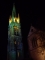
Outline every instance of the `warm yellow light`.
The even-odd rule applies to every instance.
[[[19,23],[20,22],[18,17],[17,22]]]
[[[12,19],[9,19],[9,23],[13,22],[12,21]]]
[[[18,27],[14,26],[14,28],[17,32],[18,31]]]
[[[18,15],[17,21],[19,24],[20,21],[19,12]]]
[[[18,58],[19,56],[19,51],[18,53]]]
[[[17,20],[16,16],[14,19],[14,22],[18,21]]]
[[[14,26],[15,29],[17,29],[17,26]]]
[[[14,17],[14,21],[15,23],[15,19]]]

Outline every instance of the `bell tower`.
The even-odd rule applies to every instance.
[[[9,20],[8,33],[8,49],[7,50],[11,59],[14,60],[20,60],[21,59],[22,60],[23,58],[22,59],[23,55],[23,47],[22,38],[21,31],[20,18],[18,13],[18,16],[16,16],[16,12],[15,5],[13,3],[12,16],[10,16]]]

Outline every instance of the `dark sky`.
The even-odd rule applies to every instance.
[[[15,3],[16,11],[17,15],[19,12],[20,18],[22,29],[23,31],[27,30],[28,32],[30,24],[33,23],[37,28],[37,24],[40,29],[39,25],[40,26],[43,27],[45,23],[44,24],[44,19],[43,21],[42,16],[45,17],[45,9],[44,5],[39,3],[35,3],[31,1],[29,2],[30,1],[22,2],[24,1],[19,1],[15,0],[17,1],[11,0],[13,1],[7,1],[3,2],[5,1],[1,2],[1,13],[2,11],[1,16],[3,20],[3,18],[7,21],[8,21],[9,17],[12,13],[13,3]],[[37,18],[40,18],[41,16],[41,19],[40,20]],[[43,26],[41,26],[42,24]],[[42,22],[41,20],[42,19]],[[6,19],[7,19],[7,20],[6,20]]]
[[[21,24],[22,29],[23,33],[25,30],[28,31],[31,23],[33,23],[33,25],[36,25],[34,26],[39,27],[40,29],[40,26],[42,30],[43,28],[45,23],[43,17],[45,17],[45,9],[44,4],[37,3],[30,1],[31,2],[27,1],[26,2],[22,1],[19,1],[15,0],[17,1],[11,0],[13,1],[7,1],[3,2],[5,1],[1,2],[1,18],[3,19],[4,18],[7,22],[9,18],[9,17],[12,13],[13,3],[15,3],[16,11],[17,15],[19,12]],[[40,18],[41,18],[41,19],[40,20]],[[37,26],[37,25],[38,25],[39,26]]]

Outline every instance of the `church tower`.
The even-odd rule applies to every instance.
[[[16,14],[15,5],[13,5],[12,16],[11,15],[9,19],[8,32],[8,43],[7,50],[9,54],[10,57],[9,58],[13,60],[22,60],[23,58],[23,45],[22,40],[21,29],[20,20],[19,13],[17,18]]]

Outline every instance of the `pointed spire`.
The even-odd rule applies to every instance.
[[[16,16],[16,12],[15,5],[13,2],[13,6],[12,15],[14,18]]]
[[[18,14],[18,19],[19,17],[19,12]]]
[[[18,12],[18,20],[17,18],[18,23],[20,23],[20,19],[19,14]]]
[[[9,21],[9,25],[12,21],[11,15],[10,14]]]
[[[16,13],[15,4],[13,2],[13,6],[12,15],[12,22],[14,22],[14,17],[16,17]]]

